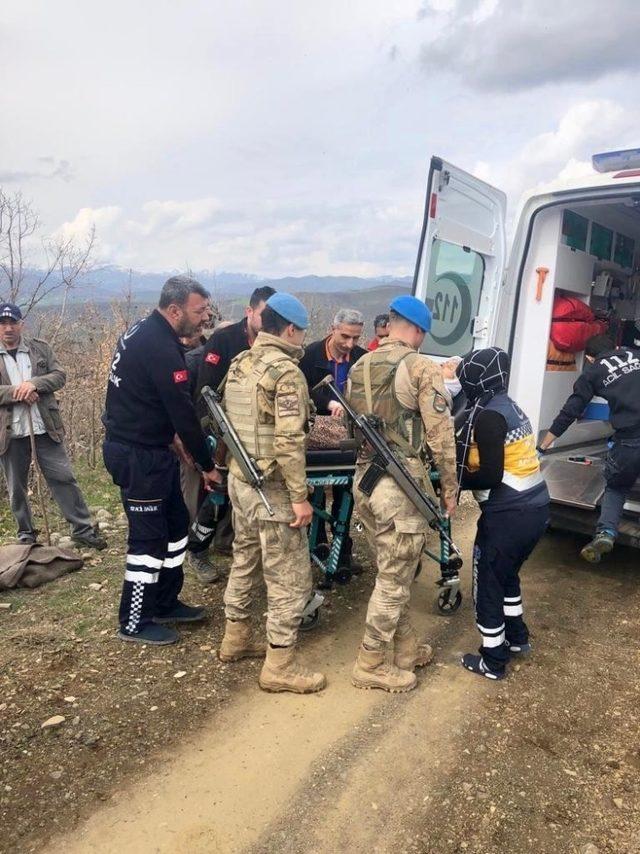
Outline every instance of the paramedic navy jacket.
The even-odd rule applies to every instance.
[[[154,310],[151,315],[134,325],[120,337],[110,371],[104,417],[107,440],[147,447],[166,447],[170,445],[176,432],[197,464],[205,471],[210,471],[214,466],[204,435],[197,418],[189,390],[189,378],[184,356],[184,349],[172,327],[158,311]]]
[[[603,397],[610,406],[610,422],[618,438],[640,438],[640,351],[624,348],[619,348],[598,356],[595,361],[587,366],[574,384],[573,392],[548,430],[556,437],[561,436],[576,419],[580,418],[593,396]]]

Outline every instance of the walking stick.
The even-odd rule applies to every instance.
[[[30,404],[26,404],[27,408],[27,416],[29,432],[32,461],[35,471],[36,487],[36,491],[41,513],[43,517],[47,545],[51,547],[51,540],[49,522],[45,503],[42,492],[41,473],[37,458],[35,438]]]

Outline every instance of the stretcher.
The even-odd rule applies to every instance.
[[[313,517],[309,532],[309,547],[311,560],[321,571],[320,589],[330,589],[335,581],[340,584],[348,583],[352,576],[352,569],[341,562],[344,541],[349,532],[354,502],[352,491],[356,457],[355,451],[335,449],[308,450],[306,459],[307,483],[310,488]],[[439,613],[448,614],[455,612],[462,602],[459,573],[460,560],[451,556],[449,544],[444,537],[440,536],[439,554],[425,547],[424,554],[440,566],[440,577],[436,583],[440,589],[437,599]],[[335,516],[327,509],[326,490],[328,486],[345,487]],[[315,612],[306,615],[302,628],[309,628],[317,622],[319,607]],[[332,534],[330,544],[319,541],[319,533],[325,524]],[[439,474],[433,470],[430,475],[436,491],[439,483]],[[421,561],[416,570],[416,577],[423,566]],[[356,530],[362,530],[361,523],[356,523]],[[450,523],[446,524],[450,534]]]

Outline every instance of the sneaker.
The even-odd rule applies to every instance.
[[[18,536],[18,543],[21,545],[33,545],[37,543],[37,539],[35,534],[23,534]]]
[[[531,653],[532,647],[530,643],[524,643],[516,644],[506,641],[505,643],[507,647],[510,654],[513,655],[525,656]]]
[[[108,544],[106,539],[99,534],[99,526],[96,524],[92,529],[82,534],[72,534],[71,537],[74,542],[81,545],[98,550],[102,550],[106,548]]]
[[[138,633],[128,633],[121,629],[117,633],[118,638],[124,641],[152,645],[167,645],[175,643],[179,640],[179,634],[173,629],[151,623],[145,626]]]
[[[614,535],[607,531],[601,531],[596,533],[595,537],[582,549],[580,553],[583,558],[591,563],[596,563],[600,562],[602,555],[610,553],[614,547],[615,539]]]
[[[481,655],[471,654],[465,654],[461,659],[461,663],[464,668],[472,672],[492,680],[502,680],[506,675],[505,671],[495,671],[488,667]]]
[[[204,620],[207,616],[205,608],[200,606],[190,606],[179,601],[170,611],[154,616],[154,623],[158,624],[173,623],[183,623],[198,622]]]
[[[203,584],[209,584],[217,582],[221,577],[221,573],[213,564],[207,556],[206,552],[198,554],[192,553],[187,553],[187,560],[190,567],[194,569],[197,579]]]

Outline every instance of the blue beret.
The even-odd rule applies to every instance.
[[[415,297],[408,295],[403,295],[395,298],[388,308],[425,332],[430,331],[432,318],[431,312],[425,303]]]
[[[307,311],[304,305],[293,295],[281,292],[278,292],[271,295],[265,304],[286,320],[293,324],[300,329],[307,329],[309,325],[309,320]]]

